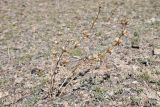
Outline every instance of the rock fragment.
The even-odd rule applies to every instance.
[[[132,48],[136,48],[139,49],[139,41],[140,43],[139,34],[136,32],[134,32],[134,36],[133,36],[131,41],[132,47]]]
[[[153,53],[153,55],[160,55],[160,45],[156,45],[158,46],[154,46]]]

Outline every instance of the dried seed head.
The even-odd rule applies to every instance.
[[[107,53],[111,54],[112,52],[112,48],[108,48],[107,51]]]
[[[57,55],[57,51],[52,52],[53,55],[56,56]]]
[[[93,58],[96,59],[98,59],[98,57],[99,59],[98,54],[93,54]]]
[[[102,59],[104,58],[104,54],[103,53],[99,53],[98,56],[101,60]]]
[[[74,48],[76,48],[80,46],[81,45],[77,42],[74,43]]]
[[[128,31],[126,29],[122,31],[122,35],[124,36],[128,36]]]
[[[115,42],[116,42],[120,39],[118,38],[119,37],[115,38]]]
[[[120,45],[122,42],[123,41],[119,38],[116,38],[114,42],[114,46]]]
[[[65,52],[67,52],[67,49],[64,47],[62,47],[62,51]]]
[[[59,53],[54,49],[52,49],[51,51],[53,56],[55,56]]]
[[[126,18],[121,20],[121,24],[124,26],[127,26],[129,24],[127,19]]]
[[[91,34],[87,31],[84,31],[83,34],[84,38],[88,38],[90,35]]]

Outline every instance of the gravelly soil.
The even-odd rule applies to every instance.
[[[0,3],[0,106],[5,107],[160,107],[160,55],[153,55],[153,47],[156,45],[160,45],[160,0],[154,0],[103,0],[99,1],[93,0],[1,0]],[[106,67],[96,67],[96,69],[91,69],[90,66],[98,66],[96,62],[85,62],[78,68],[76,72],[81,72],[66,88],[60,97],[54,95],[57,93],[54,90],[52,98],[47,96],[50,85],[51,74],[53,73],[53,67],[56,63],[57,57],[52,54],[58,51],[58,56],[61,51],[61,47],[65,46],[66,41],[76,41],[80,46],[74,50],[73,43],[66,44],[70,52],[64,55],[62,59],[72,61],[68,65],[63,65],[62,61],[58,68],[55,85],[56,89],[60,87],[66,78],[71,75],[72,68],[78,63],[74,63],[75,57],[81,58],[86,55],[99,52],[104,49],[111,46],[112,42],[118,35],[121,31],[120,19],[127,18],[129,25],[127,26],[128,36],[123,38],[122,44],[114,49],[111,55],[109,55],[104,60],[103,64]],[[101,7],[101,11],[94,27],[90,32],[90,38],[83,39],[83,31],[89,31],[92,21],[96,16],[100,2]],[[140,38],[139,49],[131,47],[131,40],[135,32],[138,32]]]

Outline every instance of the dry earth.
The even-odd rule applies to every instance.
[[[154,55],[153,52],[154,46],[160,45],[160,0],[101,0],[100,2],[97,0],[0,0],[0,107],[160,107],[160,55]],[[130,24],[126,27],[129,35],[123,38],[122,44],[114,49],[111,55],[108,55],[103,61],[103,67],[99,67],[98,62],[87,62],[83,63],[77,68],[76,72],[80,72],[69,85],[63,87],[64,80],[70,75],[73,68],[77,63],[76,59],[90,54],[99,52],[104,49],[111,46],[113,40],[118,36],[121,31],[121,27],[120,20],[126,18]],[[61,53],[61,47],[67,46],[69,53],[62,55],[62,60],[70,61],[65,66],[63,61],[59,64],[53,91],[53,96],[49,97],[48,94],[51,84],[50,83],[51,75],[54,71],[54,66],[57,60],[57,56]],[[91,25],[92,20],[96,17],[98,10],[99,2],[101,6],[101,11],[94,27],[89,33],[89,38],[83,38],[83,31],[88,31]],[[131,42],[135,32],[139,35],[139,48],[132,48]],[[64,93],[60,96],[56,96],[56,89],[61,88],[65,88]],[[79,47],[73,49],[74,42],[78,43]],[[54,57],[54,55],[57,51],[58,53]]]

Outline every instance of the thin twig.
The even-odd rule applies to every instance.
[[[92,30],[98,18],[101,11],[101,6],[99,6],[98,14],[96,16],[91,25],[90,32]]]
[[[61,89],[64,85],[65,83],[69,78],[74,76],[75,75],[75,71],[76,71],[80,64],[79,62],[74,68],[72,71],[72,75],[66,78],[59,88],[58,90],[62,90]],[[68,84],[68,83],[67,82],[67,84]],[[67,86],[67,85],[66,84],[66,86]]]
[[[9,45],[7,48],[8,60],[9,58],[8,62],[8,64],[11,59],[10,50]]]
[[[52,70],[53,72],[51,76],[51,86],[49,91],[49,95],[52,96],[53,89],[54,87],[55,79],[55,75],[57,71],[58,66],[60,62],[60,60],[61,60],[64,53],[64,51],[62,50],[55,65],[55,68]]]
[[[61,89],[63,85],[61,85],[60,89],[59,87],[60,94],[57,96],[61,96],[62,94],[65,90],[70,83],[71,85],[71,83],[75,77],[76,77],[78,73],[75,72],[81,64],[81,60],[72,71],[72,75],[67,78],[67,79],[72,78],[70,80],[62,90]],[[61,90],[61,91],[60,92],[60,90]]]

